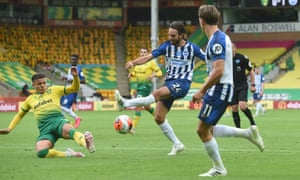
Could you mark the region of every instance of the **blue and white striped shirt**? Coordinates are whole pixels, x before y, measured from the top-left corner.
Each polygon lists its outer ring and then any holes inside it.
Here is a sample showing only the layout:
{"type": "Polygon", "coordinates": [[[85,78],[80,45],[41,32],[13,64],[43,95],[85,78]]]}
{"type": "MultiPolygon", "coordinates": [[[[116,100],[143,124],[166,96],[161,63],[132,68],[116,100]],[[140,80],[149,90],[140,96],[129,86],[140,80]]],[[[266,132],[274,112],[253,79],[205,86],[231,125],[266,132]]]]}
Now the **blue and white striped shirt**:
{"type": "Polygon", "coordinates": [[[263,87],[264,79],[264,75],[262,74],[256,74],[256,72],[254,77],[255,81],[255,86],[256,90],[255,93],[260,93],[262,91],[263,87]]]}
{"type": "Polygon", "coordinates": [[[205,53],[196,45],[188,41],[187,41],[185,45],[181,47],[178,47],[174,45],[169,41],[164,41],[158,48],[153,50],[152,53],[153,57],[157,57],[161,55],[165,55],[165,62],[167,75],[166,76],[166,80],[175,79],[185,79],[191,81],[192,81],[193,74],[195,63],[195,57],[197,57],[203,60],[205,59],[205,53]]]}
{"type": "Polygon", "coordinates": [[[225,33],[217,30],[209,40],[206,51],[206,58],[207,70],[210,75],[212,68],[213,70],[213,62],[216,60],[222,59],[225,61],[224,64],[224,71],[219,83],[226,84],[233,84],[233,74],[232,53],[232,44],[230,39],[225,33]]]}

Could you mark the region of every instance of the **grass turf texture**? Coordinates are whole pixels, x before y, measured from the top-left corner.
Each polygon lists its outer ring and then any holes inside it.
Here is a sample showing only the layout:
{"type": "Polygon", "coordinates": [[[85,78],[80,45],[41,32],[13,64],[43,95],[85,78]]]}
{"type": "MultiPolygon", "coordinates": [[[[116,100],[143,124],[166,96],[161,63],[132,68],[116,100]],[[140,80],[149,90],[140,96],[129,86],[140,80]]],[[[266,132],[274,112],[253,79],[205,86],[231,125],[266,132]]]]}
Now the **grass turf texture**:
{"type": "MultiPolygon", "coordinates": [[[[64,150],[69,147],[87,154],[86,158],[63,158],[41,159],[37,157],[34,148],[35,137],[39,134],[31,113],[27,114],[11,134],[0,136],[0,169],[1,179],[56,179],[96,179],[106,180],[120,179],[175,180],[200,179],[197,174],[205,172],[212,167],[212,163],[204,151],[201,143],[196,133],[198,111],[171,111],[168,116],[169,121],[173,127],[177,135],[186,146],[186,150],[176,156],[168,157],[167,154],[170,150],[172,145],[162,133],[151,117],[147,112],[142,112],[142,118],[136,130],[136,135],[124,135],[116,133],[113,127],[113,121],[120,114],[134,115],[134,111],[114,112],[107,112],[77,112],[83,119],[79,131],[89,130],[93,133],[97,149],[96,153],[91,154],[85,149],[80,147],[72,141],[60,139],[54,148],[64,150]]],[[[299,125],[300,110],[283,110],[277,111],[269,110],[265,115],[255,118],[265,142],[265,150],[262,154],[255,146],[244,139],[232,138],[217,138],[222,158],[229,173],[224,179],[286,179],[294,179],[300,176],[299,168],[300,140],[299,125]]],[[[0,113],[0,128],[6,128],[15,113],[0,113]]],[[[233,125],[231,117],[223,117],[219,123],[233,125]]],[[[241,113],[242,121],[242,127],[247,128],[249,124],[248,120],[241,113]]]]}

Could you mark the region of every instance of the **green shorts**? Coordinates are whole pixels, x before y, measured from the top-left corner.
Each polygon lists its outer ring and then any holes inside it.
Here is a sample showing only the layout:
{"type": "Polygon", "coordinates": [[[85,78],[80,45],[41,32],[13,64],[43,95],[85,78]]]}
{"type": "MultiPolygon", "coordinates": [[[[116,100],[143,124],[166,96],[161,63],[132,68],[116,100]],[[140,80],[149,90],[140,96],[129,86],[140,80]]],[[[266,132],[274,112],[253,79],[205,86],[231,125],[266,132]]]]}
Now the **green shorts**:
{"type": "Polygon", "coordinates": [[[137,86],[137,97],[145,97],[149,95],[151,93],[152,89],[152,84],[150,83],[139,83],[137,86]]]}
{"type": "Polygon", "coordinates": [[[59,117],[52,117],[47,119],[47,121],[41,122],[39,124],[39,128],[40,134],[37,138],[37,141],[44,140],[49,140],[54,145],[57,140],[62,137],[63,128],[64,124],[69,123],[70,123],[69,121],[62,116],[57,116],[59,117]]]}

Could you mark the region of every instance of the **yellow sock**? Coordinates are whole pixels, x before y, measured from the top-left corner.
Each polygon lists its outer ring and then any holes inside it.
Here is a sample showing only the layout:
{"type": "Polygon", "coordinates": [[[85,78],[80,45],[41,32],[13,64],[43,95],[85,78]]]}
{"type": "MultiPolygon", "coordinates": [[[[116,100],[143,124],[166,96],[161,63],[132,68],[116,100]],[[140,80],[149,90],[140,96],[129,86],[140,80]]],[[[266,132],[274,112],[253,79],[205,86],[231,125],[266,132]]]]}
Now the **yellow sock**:
{"type": "Polygon", "coordinates": [[[136,112],[136,113],[133,119],[132,126],[133,128],[137,128],[136,127],[139,122],[141,115],[141,113],[140,112],[136,112]]]}
{"type": "Polygon", "coordinates": [[[72,131],[71,129],[69,133],[70,137],[71,137],[73,138],[75,142],[81,146],[86,147],[86,144],[84,136],[82,133],[74,129],[72,129],[72,131]]]}
{"type": "Polygon", "coordinates": [[[46,157],[47,158],[62,157],[66,157],[66,156],[65,152],[54,149],[49,149],[47,154],[46,157]]]}

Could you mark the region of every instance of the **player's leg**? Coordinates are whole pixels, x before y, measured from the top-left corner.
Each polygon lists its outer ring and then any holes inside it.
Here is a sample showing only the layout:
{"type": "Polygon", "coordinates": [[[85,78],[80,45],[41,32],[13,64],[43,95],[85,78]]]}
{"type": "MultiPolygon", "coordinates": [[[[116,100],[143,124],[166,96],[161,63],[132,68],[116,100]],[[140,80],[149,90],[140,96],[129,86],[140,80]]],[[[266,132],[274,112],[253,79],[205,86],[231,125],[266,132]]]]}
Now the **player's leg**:
{"type": "Polygon", "coordinates": [[[226,168],[224,166],[221,156],[219,152],[218,144],[214,137],[211,134],[211,126],[207,124],[200,120],[198,124],[198,126],[197,133],[200,138],[202,142],[202,144],[206,152],[212,161],[213,165],[213,169],[212,167],[208,172],[201,174],[198,175],[201,176],[226,176],[227,174],[226,168]]]}
{"type": "Polygon", "coordinates": [[[179,140],[174,131],[172,127],[166,118],[166,114],[167,114],[169,110],[168,109],[163,103],[164,102],[158,101],[160,102],[157,102],[155,114],[155,120],[164,134],[173,144],[171,151],[167,154],[170,155],[175,155],[179,152],[183,151],[185,147],[184,147],[183,143],[179,140]]]}
{"type": "Polygon", "coordinates": [[[64,112],[70,116],[75,120],[74,125],[75,128],[78,128],[79,127],[81,122],[81,118],[74,112],[72,108],[73,104],[74,103],[76,102],[77,94],[78,93],[74,93],[66,95],[61,98],[61,108],[63,111],[64,112]]]}
{"type": "Polygon", "coordinates": [[[96,151],[93,135],[89,132],[87,130],[84,134],[73,128],[71,124],[67,123],[64,123],[62,127],[62,132],[61,136],[66,139],[72,139],[79,145],[83,147],[85,147],[92,153],[96,151]]]}
{"type": "Polygon", "coordinates": [[[148,106],[144,106],[144,109],[147,111],[153,116],[155,115],[155,108],[153,107],[150,106],[152,105],[146,105],[148,106]]]}
{"type": "Polygon", "coordinates": [[[248,88],[245,88],[241,90],[239,94],[239,107],[241,110],[246,116],[249,120],[251,125],[256,125],[256,124],[251,111],[250,110],[247,105],[248,97],[248,88]]]}
{"type": "MultiPolygon", "coordinates": [[[[204,101],[199,114],[198,116],[199,120],[197,131],[197,133],[201,140],[204,148],[211,160],[212,160],[213,166],[208,172],[198,175],[201,176],[226,176],[227,174],[226,168],[225,168],[220,155],[218,145],[216,140],[212,134],[213,125],[217,123],[222,116],[225,111],[227,107],[227,102],[219,99],[220,95],[221,94],[215,93],[214,92],[213,96],[206,95],[204,98],[204,101]]],[[[222,86],[219,86],[215,88],[222,88],[222,86]]],[[[219,91],[215,90],[218,92],[222,92],[223,91],[219,91]]]]}
{"type": "Polygon", "coordinates": [[[254,144],[262,151],[264,150],[264,143],[262,138],[258,130],[257,126],[250,126],[249,128],[245,129],[237,128],[225,125],[215,125],[213,128],[213,136],[216,137],[234,137],[243,138],[247,139],[254,144]]]}
{"type": "Polygon", "coordinates": [[[130,133],[133,134],[135,134],[135,131],[138,123],[139,123],[141,116],[141,112],[142,108],[141,106],[137,106],[135,111],[135,115],[133,117],[132,124],[132,128],[130,129],[130,133]]]}
{"type": "Polygon", "coordinates": [[[119,110],[123,109],[127,107],[136,106],[145,106],[153,103],[163,98],[167,98],[170,96],[170,92],[168,88],[165,86],[162,87],[156,90],[151,94],[145,97],[138,98],[132,99],[126,99],[122,97],[118,90],[115,91],[115,95],[118,102],[119,107],[119,110]]]}
{"type": "Polygon", "coordinates": [[[70,116],[75,120],[78,118],[80,119],[80,117],[71,109],[73,108],[69,108],[67,107],[61,106],[61,108],[63,111],[64,112],[68,114],[70,116]]]}
{"type": "MultiPolygon", "coordinates": [[[[143,106],[136,106],[135,111],[136,109],[135,114],[133,118],[132,125],[132,127],[130,131],[131,134],[135,134],[135,131],[138,124],[140,120],[141,116],[141,112],[143,108],[143,106]]],[[[136,98],[140,98],[148,96],[150,93],[150,89],[143,88],[144,86],[143,87],[142,85],[137,87],[137,94],[136,98]],[[147,90],[144,90],[145,89],[147,90]]]]}
{"type": "Polygon", "coordinates": [[[255,111],[255,112],[254,116],[257,117],[258,116],[260,111],[260,106],[259,108],[260,105],[257,100],[254,99],[255,111]]]}
{"type": "Polygon", "coordinates": [[[265,112],[265,109],[263,107],[261,103],[262,97],[261,93],[260,95],[259,93],[256,99],[255,98],[256,108],[257,110],[255,115],[257,115],[258,116],[261,112],[262,116],[265,112]]]}
{"type": "Polygon", "coordinates": [[[260,105],[258,101],[259,95],[258,93],[253,93],[253,104],[255,107],[255,112],[254,116],[257,117],[258,116],[260,111],[260,106],[259,108],[260,105]]]}
{"type": "Polygon", "coordinates": [[[179,152],[184,151],[185,147],[181,141],[179,140],[175,134],[173,129],[166,118],[166,114],[170,111],[171,107],[173,104],[174,100],[179,99],[185,96],[188,92],[190,87],[190,83],[189,81],[181,80],[174,80],[170,81],[166,81],[162,91],[156,91],[156,97],[164,97],[164,99],[160,99],[157,103],[155,111],[155,118],[156,122],[160,127],[164,134],[173,142],[173,146],[171,150],[168,154],[169,155],[175,155],[179,152]],[[163,91],[163,93],[159,94],[159,93],[163,91]]]}
{"type": "MultiPolygon", "coordinates": [[[[50,140],[46,139],[40,139],[42,140],[38,140],[36,144],[36,148],[37,156],[41,158],[48,158],[65,157],[84,157],[85,155],[80,152],[76,152],[68,148],[66,151],[61,151],[53,148],[53,144],[50,140]]],[[[45,135],[42,137],[45,138],[45,135]]],[[[50,137],[50,139],[54,139],[52,138],[50,137]]]]}
{"type": "Polygon", "coordinates": [[[238,90],[234,90],[234,92],[231,103],[231,107],[232,113],[233,121],[235,125],[235,127],[241,128],[240,127],[240,118],[238,106],[238,100],[239,102],[238,96],[239,92],[238,90]]]}

